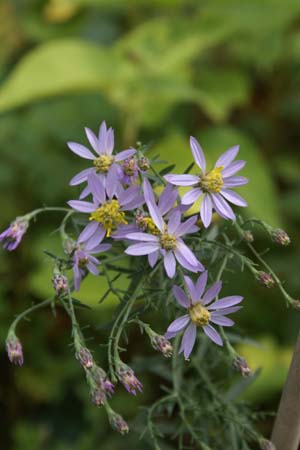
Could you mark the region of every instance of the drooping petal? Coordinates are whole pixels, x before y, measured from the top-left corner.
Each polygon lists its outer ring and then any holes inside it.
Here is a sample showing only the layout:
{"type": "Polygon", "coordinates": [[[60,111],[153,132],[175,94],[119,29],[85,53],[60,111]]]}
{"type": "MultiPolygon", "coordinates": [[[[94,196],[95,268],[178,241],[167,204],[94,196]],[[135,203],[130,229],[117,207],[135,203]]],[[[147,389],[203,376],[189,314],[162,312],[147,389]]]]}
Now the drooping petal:
{"type": "Polygon", "coordinates": [[[219,167],[222,166],[225,168],[234,160],[237,155],[239,151],[239,145],[235,146],[230,148],[220,156],[215,165],[215,167],[219,167]]]}
{"type": "Polygon", "coordinates": [[[78,185],[87,180],[89,174],[95,170],[92,168],[87,168],[89,169],[85,169],[74,176],[71,180],[69,184],[72,186],[78,185]]]}
{"type": "Polygon", "coordinates": [[[75,291],[78,291],[80,287],[81,279],[81,274],[77,265],[76,264],[73,266],[74,282],[74,287],[75,291]]]}
{"type": "Polygon", "coordinates": [[[192,216],[187,220],[179,225],[179,226],[176,231],[176,236],[178,236],[179,237],[184,235],[187,234],[193,233],[199,230],[199,226],[198,228],[195,224],[197,220],[197,216],[192,216]]]}
{"type": "Polygon", "coordinates": [[[201,204],[200,213],[201,219],[205,228],[208,228],[209,224],[210,225],[212,218],[212,203],[211,198],[209,194],[205,194],[203,200],[201,204]]]}
{"type": "Polygon", "coordinates": [[[71,200],[67,202],[70,207],[80,212],[84,212],[86,213],[93,212],[95,209],[95,205],[92,203],[84,201],[76,200],[71,200]]]}
{"type": "Polygon", "coordinates": [[[183,196],[181,200],[182,204],[186,205],[190,205],[197,201],[200,198],[202,194],[202,190],[199,188],[195,188],[185,194],[183,196]]]}
{"type": "Polygon", "coordinates": [[[214,207],[218,214],[222,217],[226,219],[236,220],[236,217],[232,209],[226,201],[220,194],[215,193],[213,194],[212,195],[212,199],[214,207]]]}
{"type": "Polygon", "coordinates": [[[194,159],[196,163],[201,169],[203,172],[204,174],[206,170],[206,161],[203,150],[202,149],[198,141],[192,135],[190,138],[190,145],[194,159]]]}
{"type": "Polygon", "coordinates": [[[222,189],[221,192],[222,195],[230,202],[238,206],[244,207],[248,206],[247,202],[241,196],[235,192],[229,189],[222,189]]]}
{"type": "Polygon", "coordinates": [[[85,127],[85,129],[86,135],[88,139],[90,144],[92,147],[96,152],[97,153],[99,153],[99,146],[98,139],[95,134],[94,134],[92,130],[91,130],[87,127],[85,127]]]}
{"type": "Polygon", "coordinates": [[[184,258],[188,260],[190,264],[194,266],[198,266],[199,264],[199,262],[193,252],[182,242],[177,241],[177,251],[182,254],[184,258]]]}
{"type": "Polygon", "coordinates": [[[232,306],[233,306],[242,302],[243,298],[242,296],[227,296],[229,297],[225,297],[215,302],[208,307],[208,309],[215,309],[226,308],[232,306]]]}
{"type": "Polygon", "coordinates": [[[193,349],[195,343],[197,331],[197,329],[194,323],[190,323],[186,330],[185,331],[182,339],[181,346],[179,352],[180,353],[183,351],[186,361],[189,357],[193,349]]]}
{"type": "Polygon", "coordinates": [[[95,156],[84,146],[78,143],[72,142],[68,142],[67,144],[71,151],[79,156],[86,159],[93,160],[95,159],[95,156]]]}
{"type": "Polygon", "coordinates": [[[203,297],[203,304],[205,305],[212,301],[219,293],[222,287],[222,283],[221,281],[217,281],[219,282],[214,283],[206,292],[203,297]]]}
{"type": "Polygon", "coordinates": [[[191,186],[196,184],[199,183],[199,177],[195,175],[183,174],[168,174],[170,175],[165,175],[164,178],[170,183],[174,185],[181,186],[191,186]]]}
{"type": "Polygon", "coordinates": [[[140,232],[135,232],[133,233],[129,233],[125,235],[126,240],[127,239],[139,241],[144,241],[155,242],[159,243],[159,237],[151,234],[140,232]]]}
{"type": "Polygon", "coordinates": [[[128,247],[125,251],[126,254],[137,256],[140,255],[147,255],[158,250],[160,248],[159,243],[153,242],[144,242],[142,243],[134,244],[128,247]]]}
{"type": "Polygon", "coordinates": [[[208,276],[208,272],[207,270],[203,272],[199,277],[196,284],[196,290],[198,299],[202,298],[203,293],[206,287],[208,276]]]}
{"type": "Polygon", "coordinates": [[[150,267],[154,267],[158,259],[159,253],[159,251],[157,251],[150,253],[148,256],[148,260],[150,267]]]}
{"type": "Polygon", "coordinates": [[[193,282],[189,276],[184,276],[185,283],[187,287],[191,297],[192,301],[195,302],[198,298],[196,288],[193,282]]]}
{"type": "Polygon", "coordinates": [[[78,238],[78,242],[81,243],[88,240],[96,231],[99,225],[97,222],[93,221],[86,226],[80,234],[78,238]]]}
{"type": "Polygon", "coordinates": [[[89,174],[88,179],[88,183],[89,189],[93,196],[95,203],[105,203],[106,199],[106,195],[104,186],[95,172],[93,172],[89,174]]]}
{"type": "Polygon", "coordinates": [[[178,194],[178,190],[175,188],[170,184],[168,184],[163,191],[160,196],[158,202],[158,207],[163,217],[170,209],[171,209],[176,201],[178,194]]]}
{"type": "Polygon", "coordinates": [[[189,308],[190,306],[190,302],[188,298],[182,288],[176,285],[174,285],[172,290],[174,295],[176,299],[180,305],[186,308],[189,308]]]}
{"type": "Polygon", "coordinates": [[[246,163],[246,161],[242,160],[237,160],[228,165],[225,169],[222,170],[222,177],[225,178],[233,175],[244,167],[246,163]]]}
{"type": "Polygon", "coordinates": [[[231,176],[233,177],[224,178],[223,180],[224,184],[224,188],[228,188],[241,186],[246,184],[250,181],[248,179],[242,176],[231,176]]]}
{"type": "Polygon", "coordinates": [[[185,268],[191,272],[195,273],[203,271],[204,269],[203,265],[199,262],[198,263],[196,266],[191,264],[190,263],[178,250],[175,250],[175,256],[178,262],[181,266],[185,268]]]}
{"type": "Polygon", "coordinates": [[[223,342],[221,337],[219,333],[210,325],[207,325],[203,327],[204,333],[215,343],[220,346],[223,346],[223,342]]]}
{"type": "Polygon", "coordinates": [[[215,324],[222,326],[229,327],[234,325],[234,322],[230,319],[221,315],[218,315],[214,313],[212,313],[210,318],[211,319],[209,320],[215,324]]]}
{"type": "Polygon", "coordinates": [[[172,251],[166,251],[165,255],[164,256],[164,266],[167,274],[169,278],[173,278],[175,274],[176,270],[176,260],[172,251]]]}
{"type": "Polygon", "coordinates": [[[131,157],[132,156],[136,153],[136,150],[134,149],[127,149],[129,150],[125,150],[115,155],[115,161],[119,162],[131,157]]]}
{"type": "Polygon", "coordinates": [[[185,326],[189,323],[190,319],[189,315],[187,314],[182,316],[181,316],[174,320],[169,326],[167,330],[168,333],[177,333],[185,328],[185,326]]]}

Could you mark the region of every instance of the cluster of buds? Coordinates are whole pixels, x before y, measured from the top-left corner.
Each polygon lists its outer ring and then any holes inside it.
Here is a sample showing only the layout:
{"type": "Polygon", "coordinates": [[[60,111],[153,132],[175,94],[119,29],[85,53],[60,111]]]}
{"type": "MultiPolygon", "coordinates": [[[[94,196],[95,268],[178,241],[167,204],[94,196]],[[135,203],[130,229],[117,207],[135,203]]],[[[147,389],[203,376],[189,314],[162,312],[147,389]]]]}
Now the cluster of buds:
{"type": "Polygon", "coordinates": [[[22,346],[21,342],[16,335],[14,331],[9,331],[6,341],[6,349],[8,357],[11,363],[21,366],[23,365],[24,361],[22,346]]]}
{"type": "Polygon", "coordinates": [[[54,289],[57,296],[67,293],[68,289],[68,279],[58,271],[54,271],[54,274],[52,278],[52,284],[54,289]]]}
{"type": "Polygon", "coordinates": [[[91,401],[97,406],[102,406],[106,402],[107,398],[112,396],[114,392],[114,386],[108,378],[106,372],[101,368],[95,364],[94,364],[91,370],[86,370],[86,374],[88,383],[90,388],[91,401]]]}
{"type": "Polygon", "coordinates": [[[284,230],[277,228],[278,229],[273,229],[271,233],[272,240],[276,243],[281,246],[287,246],[289,245],[291,241],[289,236],[288,235],[284,230]]]}
{"type": "Polygon", "coordinates": [[[121,415],[118,414],[109,407],[110,408],[107,408],[108,415],[110,426],[111,424],[112,429],[118,432],[122,435],[126,435],[129,431],[129,427],[128,425],[121,415]]]}
{"type": "Polygon", "coordinates": [[[259,283],[268,288],[270,288],[274,287],[275,283],[275,281],[271,275],[263,271],[259,271],[257,274],[257,279],[259,282],[259,283]]]}
{"type": "Polygon", "coordinates": [[[269,440],[265,439],[261,439],[259,443],[260,445],[261,450],[276,450],[276,448],[273,443],[269,440]]]}
{"type": "Polygon", "coordinates": [[[126,364],[120,361],[118,366],[117,373],[117,377],[118,379],[123,385],[127,391],[128,392],[136,397],[137,391],[142,392],[143,387],[141,383],[135,375],[133,370],[126,364]]]}
{"type": "Polygon", "coordinates": [[[232,364],[234,369],[238,372],[244,377],[246,377],[251,376],[252,372],[246,360],[242,357],[238,355],[237,355],[233,361],[233,363],[232,364]]]}

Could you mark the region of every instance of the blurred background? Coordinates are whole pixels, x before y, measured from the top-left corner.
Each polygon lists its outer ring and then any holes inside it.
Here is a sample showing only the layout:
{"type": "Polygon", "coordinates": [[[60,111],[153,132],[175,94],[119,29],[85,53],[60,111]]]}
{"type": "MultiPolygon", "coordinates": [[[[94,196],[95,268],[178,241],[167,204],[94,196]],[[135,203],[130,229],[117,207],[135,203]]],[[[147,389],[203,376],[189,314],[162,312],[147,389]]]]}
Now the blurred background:
{"type": "MultiPolygon", "coordinates": [[[[250,204],[245,214],[258,217],[272,225],[284,228],[291,235],[292,245],[287,248],[277,248],[260,229],[254,231],[258,250],[270,249],[266,257],[277,272],[294,298],[299,298],[300,148],[300,0],[126,0],[0,0],[0,177],[1,231],[15,217],[43,205],[64,205],[67,199],[75,198],[79,192],[67,185],[71,177],[86,166],[66,148],[66,141],[70,140],[86,143],[84,125],[96,130],[103,119],[116,130],[116,148],[120,150],[139,141],[153,143],[149,153],[177,163],[178,170],[184,169],[191,160],[188,139],[191,133],[199,139],[211,164],[217,154],[236,144],[241,144],[241,158],[249,160],[244,173],[251,181],[241,191],[250,204]]],[[[55,252],[59,244],[57,236],[51,232],[59,224],[55,217],[49,216],[34,223],[17,252],[10,254],[0,250],[0,350],[0,447],[4,450],[115,450],[125,446],[139,450],[149,448],[134,431],[124,439],[112,432],[102,411],[90,405],[82,371],[73,357],[68,318],[61,314],[53,319],[50,311],[37,312],[29,322],[22,323],[18,333],[23,342],[26,362],[23,368],[11,367],[5,354],[4,343],[9,324],[17,313],[51,294],[51,262],[42,251],[46,248],[55,252]]],[[[245,334],[257,341],[258,345],[244,345],[239,349],[253,368],[262,367],[260,376],[243,396],[257,410],[276,410],[298,329],[298,313],[287,309],[277,289],[268,290],[260,286],[247,274],[231,276],[231,282],[247,299],[246,308],[239,314],[238,323],[245,334]]],[[[116,301],[111,297],[98,307],[97,302],[106,288],[96,278],[85,282],[79,298],[94,308],[93,312],[82,310],[81,322],[92,325],[85,335],[96,337],[89,343],[105,368],[105,349],[99,345],[104,342],[108,332],[97,328],[111,316],[116,301]]],[[[134,429],[140,431],[137,415],[140,406],[149,404],[160,395],[158,376],[150,371],[141,371],[146,393],[136,401],[119,389],[112,405],[128,418],[134,429]]],[[[154,357],[150,347],[139,339],[132,341],[130,359],[135,357],[137,368],[146,355],[154,357]]],[[[272,420],[262,425],[262,430],[268,435],[272,420]]],[[[156,329],[162,333],[166,325],[163,321],[156,329]]]]}

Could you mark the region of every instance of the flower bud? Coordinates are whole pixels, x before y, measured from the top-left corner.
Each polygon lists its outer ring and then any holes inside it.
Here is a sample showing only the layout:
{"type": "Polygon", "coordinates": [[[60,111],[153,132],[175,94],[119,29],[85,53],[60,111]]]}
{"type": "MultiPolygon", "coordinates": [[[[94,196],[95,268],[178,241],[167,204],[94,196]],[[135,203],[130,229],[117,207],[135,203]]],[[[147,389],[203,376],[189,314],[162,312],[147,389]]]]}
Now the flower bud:
{"type": "Polygon", "coordinates": [[[141,171],[146,171],[150,169],[150,163],[149,159],[144,156],[141,156],[138,160],[138,167],[139,167],[141,171]]]}
{"type": "Polygon", "coordinates": [[[74,252],[77,247],[77,242],[72,239],[68,238],[64,240],[63,244],[64,248],[64,252],[68,255],[70,255],[74,252]]]}
{"type": "Polygon", "coordinates": [[[251,243],[254,241],[254,237],[252,232],[249,230],[245,230],[243,233],[243,238],[246,242],[251,243]]]}
{"type": "Polygon", "coordinates": [[[124,435],[128,433],[129,431],[129,427],[127,423],[125,421],[122,416],[118,414],[111,410],[109,412],[109,421],[112,428],[114,430],[118,432],[122,435],[124,435]]]}
{"type": "Polygon", "coordinates": [[[109,380],[105,371],[100,367],[96,365],[95,364],[92,370],[92,377],[94,381],[98,388],[103,390],[105,394],[109,396],[110,398],[114,393],[114,387],[113,383],[109,380]]]}
{"type": "Polygon", "coordinates": [[[60,273],[58,272],[53,275],[52,280],[53,287],[55,291],[57,296],[67,292],[68,288],[68,282],[67,278],[63,275],[60,273]]]}
{"type": "Polygon", "coordinates": [[[300,310],[300,301],[296,299],[292,299],[290,303],[292,307],[298,310],[300,310]]]}
{"type": "Polygon", "coordinates": [[[287,246],[289,245],[291,241],[290,238],[287,233],[283,230],[278,228],[279,229],[274,229],[271,234],[272,238],[274,242],[281,246],[287,246]]]}
{"type": "Polygon", "coordinates": [[[252,373],[250,368],[248,365],[247,361],[242,357],[238,355],[235,359],[234,359],[232,364],[234,369],[238,372],[241,373],[242,376],[245,377],[251,376],[252,373]]]}
{"type": "Polygon", "coordinates": [[[124,386],[127,391],[135,396],[136,396],[137,392],[136,393],[137,390],[141,392],[143,387],[139,380],[138,379],[135,375],[133,370],[126,364],[122,362],[121,362],[118,368],[117,375],[117,377],[119,380],[124,386]]]}
{"type": "Polygon", "coordinates": [[[21,342],[15,334],[14,332],[10,332],[6,340],[6,349],[8,357],[11,363],[21,366],[23,365],[24,361],[22,346],[21,342]]]}
{"type": "Polygon", "coordinates": [[[150,336],[151,342],[151,343],[154,349],[162,353],[164,357],[171,357],[173,352],[173,348],[172,345],[169,340],[167,340],[164,336],[160,335],[157,334],[153,332],[154,333],[150,336]]]}
{"type": "Polygon", "coordinates": [[[274,287],[275,283],[275,282],[272,276],[269,274],[263,271],[259,271],[257,274],[257,278],[260,283],[261,284],[266,287],[269,288],[270,288],[274,287]]]}
{"type": "Polygon", "coordinates": [[[0,234],[0,240],[3,244],[3,248],[9,251],[12,251],[16,249],[20,243],[29,226],[29,221],[27,216],[22,217],[17,217],[10,225],[5,231],[0,234]]]}
{"type": "Polygon", "coordinates": [[[266,439],[261,439],[259,443],[260,443],[260,446],[261,450],[276,450],[276,448],[272,442],[266,439]]]}
{"type": "Polygon", "coordinates": [[[96,387],[94,387],[93,389],[92,387],[90,394],[92,403],[96,405],[97,406],[102,406],[106,400],[106,398],[105,394],[103,390],[96,387]]]}
{"type": "Polygon", "coordinates": [[[90,351],[85,347],[81,346],[79,350],[77,351],[75,355],[76,359],[80,362],[81,366],[86,369],[90,369],[92,368],[94,364],[93,357],[90,351]]]}

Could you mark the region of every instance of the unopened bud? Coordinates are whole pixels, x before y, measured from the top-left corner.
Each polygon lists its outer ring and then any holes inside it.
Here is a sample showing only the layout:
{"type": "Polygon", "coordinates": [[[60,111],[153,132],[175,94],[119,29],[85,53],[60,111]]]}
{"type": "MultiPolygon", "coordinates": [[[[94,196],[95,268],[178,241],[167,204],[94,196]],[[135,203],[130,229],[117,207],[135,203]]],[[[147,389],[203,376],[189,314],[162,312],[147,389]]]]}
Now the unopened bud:
{"type": "Polygon", "coordinates": [[[91,402],[97,406],[101,406],[105,403],[106,399],[105,393],[103,390],[96,387],[92,388],[90,394],[91,396],[91,402]]]}
{"type": "Polygon", "coordinates": [[[162,353],[164,357],[171,357],[173,352],[173,348],[172,345],[169,340],[167,340],[164,336],[153,333],[153,335],[149,337],[151,338],[151,343],[154,349],[162,353]]]}
{"type": "Polygon", "coordinates": [[[14,332],[9,332],[8,336],[6,340],[6,349],[8,357],[11,363],[21,366],[23,365],[24,361],[22,346],[21,342],[15,334],[14,332]]]}
{"type": "Polygon", "coordinates": [[[298,310],[300,310],[300,302],[299,300],[293,299],[290,303],[292,307],[298,310]]]}
{"type": "Polygon", "coordinates": [[[150,163],[149,159],[144,156],[141,156],[138,160],[138,167],[139,167],[141,171],[146,171],[150,169],[150,163]]]}
{"type": "Polygon", "coordinates": [[[287,233],[283,230],[278,228],[279,229],[274,229],[271,234],[273,241],[277,243],[278,245],[283,246],[287,246],[289,245],[291,241],[290,238],[287,233]]]}
{"type": "Polygon", "coordinates": [[[266,287],[269,288],[270,288],[274,287],[275,283],[275,282],[272,276],[269,274],[263,271],[259,271],[257,275],[257,278],[260,283],[261,284],[266,287]]]}
{"type": "Polygon", "coordinates": [[[71,255],[74,251],[76,249],[77,245],[76,241],[72,240],[74,239],[66,238],[68,239],[65,239],[63,244],[64,248],[64,252],[68,255],[71,255]]]}
{"type": "Polygon", "coordinates": [[[260,443],[260,446],[261,450],[276,450],[276,448],[274,444],[270,441],[266,439],[261,439],[259,443],[260,443]]]}
{"type": "Polygon", "coordinates": [[[66,277],[60,273],[55,273],[52,278],[52,281],[53,287],[55,291],[58,296],[68,291],[68,281],[66,277]]]}
{"type": "Polygon", "coordinates": [[[141,383],[135,375],[134,371],[126,364],[122,362],[121,362],[118,368],[117,375],[118,380],[121,382],[127,391],[127,392],[136,396],[137,392],[137,391],[142,392],[143,387],[141,383]]]}
{"type": "Polygon", "coordinates": [[[243,238],[246,242],[251,243],[254,241],[254,237],[252,232],[249,230],[245,230],[243,233],[243,238]]]}
{"type": "Polygon", "coordinates": [[[92,377],[97,387],[104,391],[104,393],[110,397],[114,394],[114,387],[113,383],[109,380],[105,371],[100,367],[96,365],[95,364],[92,370],[92,377]]]}
{"type": "Polygon", "coordinates": [[[121,415],[118,414],[111,410],[109,412],[109,421],[112,428],[114,430],[118,432],[122,435],[124,435],[128,433],[129,431],[129,427],[128,425],[121,415]]]}
{"type": "Polygon", "coordinates": [[[238,372],[244,377],[246,377],[250,376],[252,372],[251,371],[250,367],[249,367],[247,362],[243,357],[239,356],[237,356],[233,361],[233,368],[238,372]]]}
{"type": "Polygon", "coordinates": [[[92,368],[94,364],[93,357],[90,351],[85,347],[80,347],[80,349],[76,352],[75,356],[78,361],[80,362],[81,366],[85,368],[86,369],[90,369],[92,368]]]}

